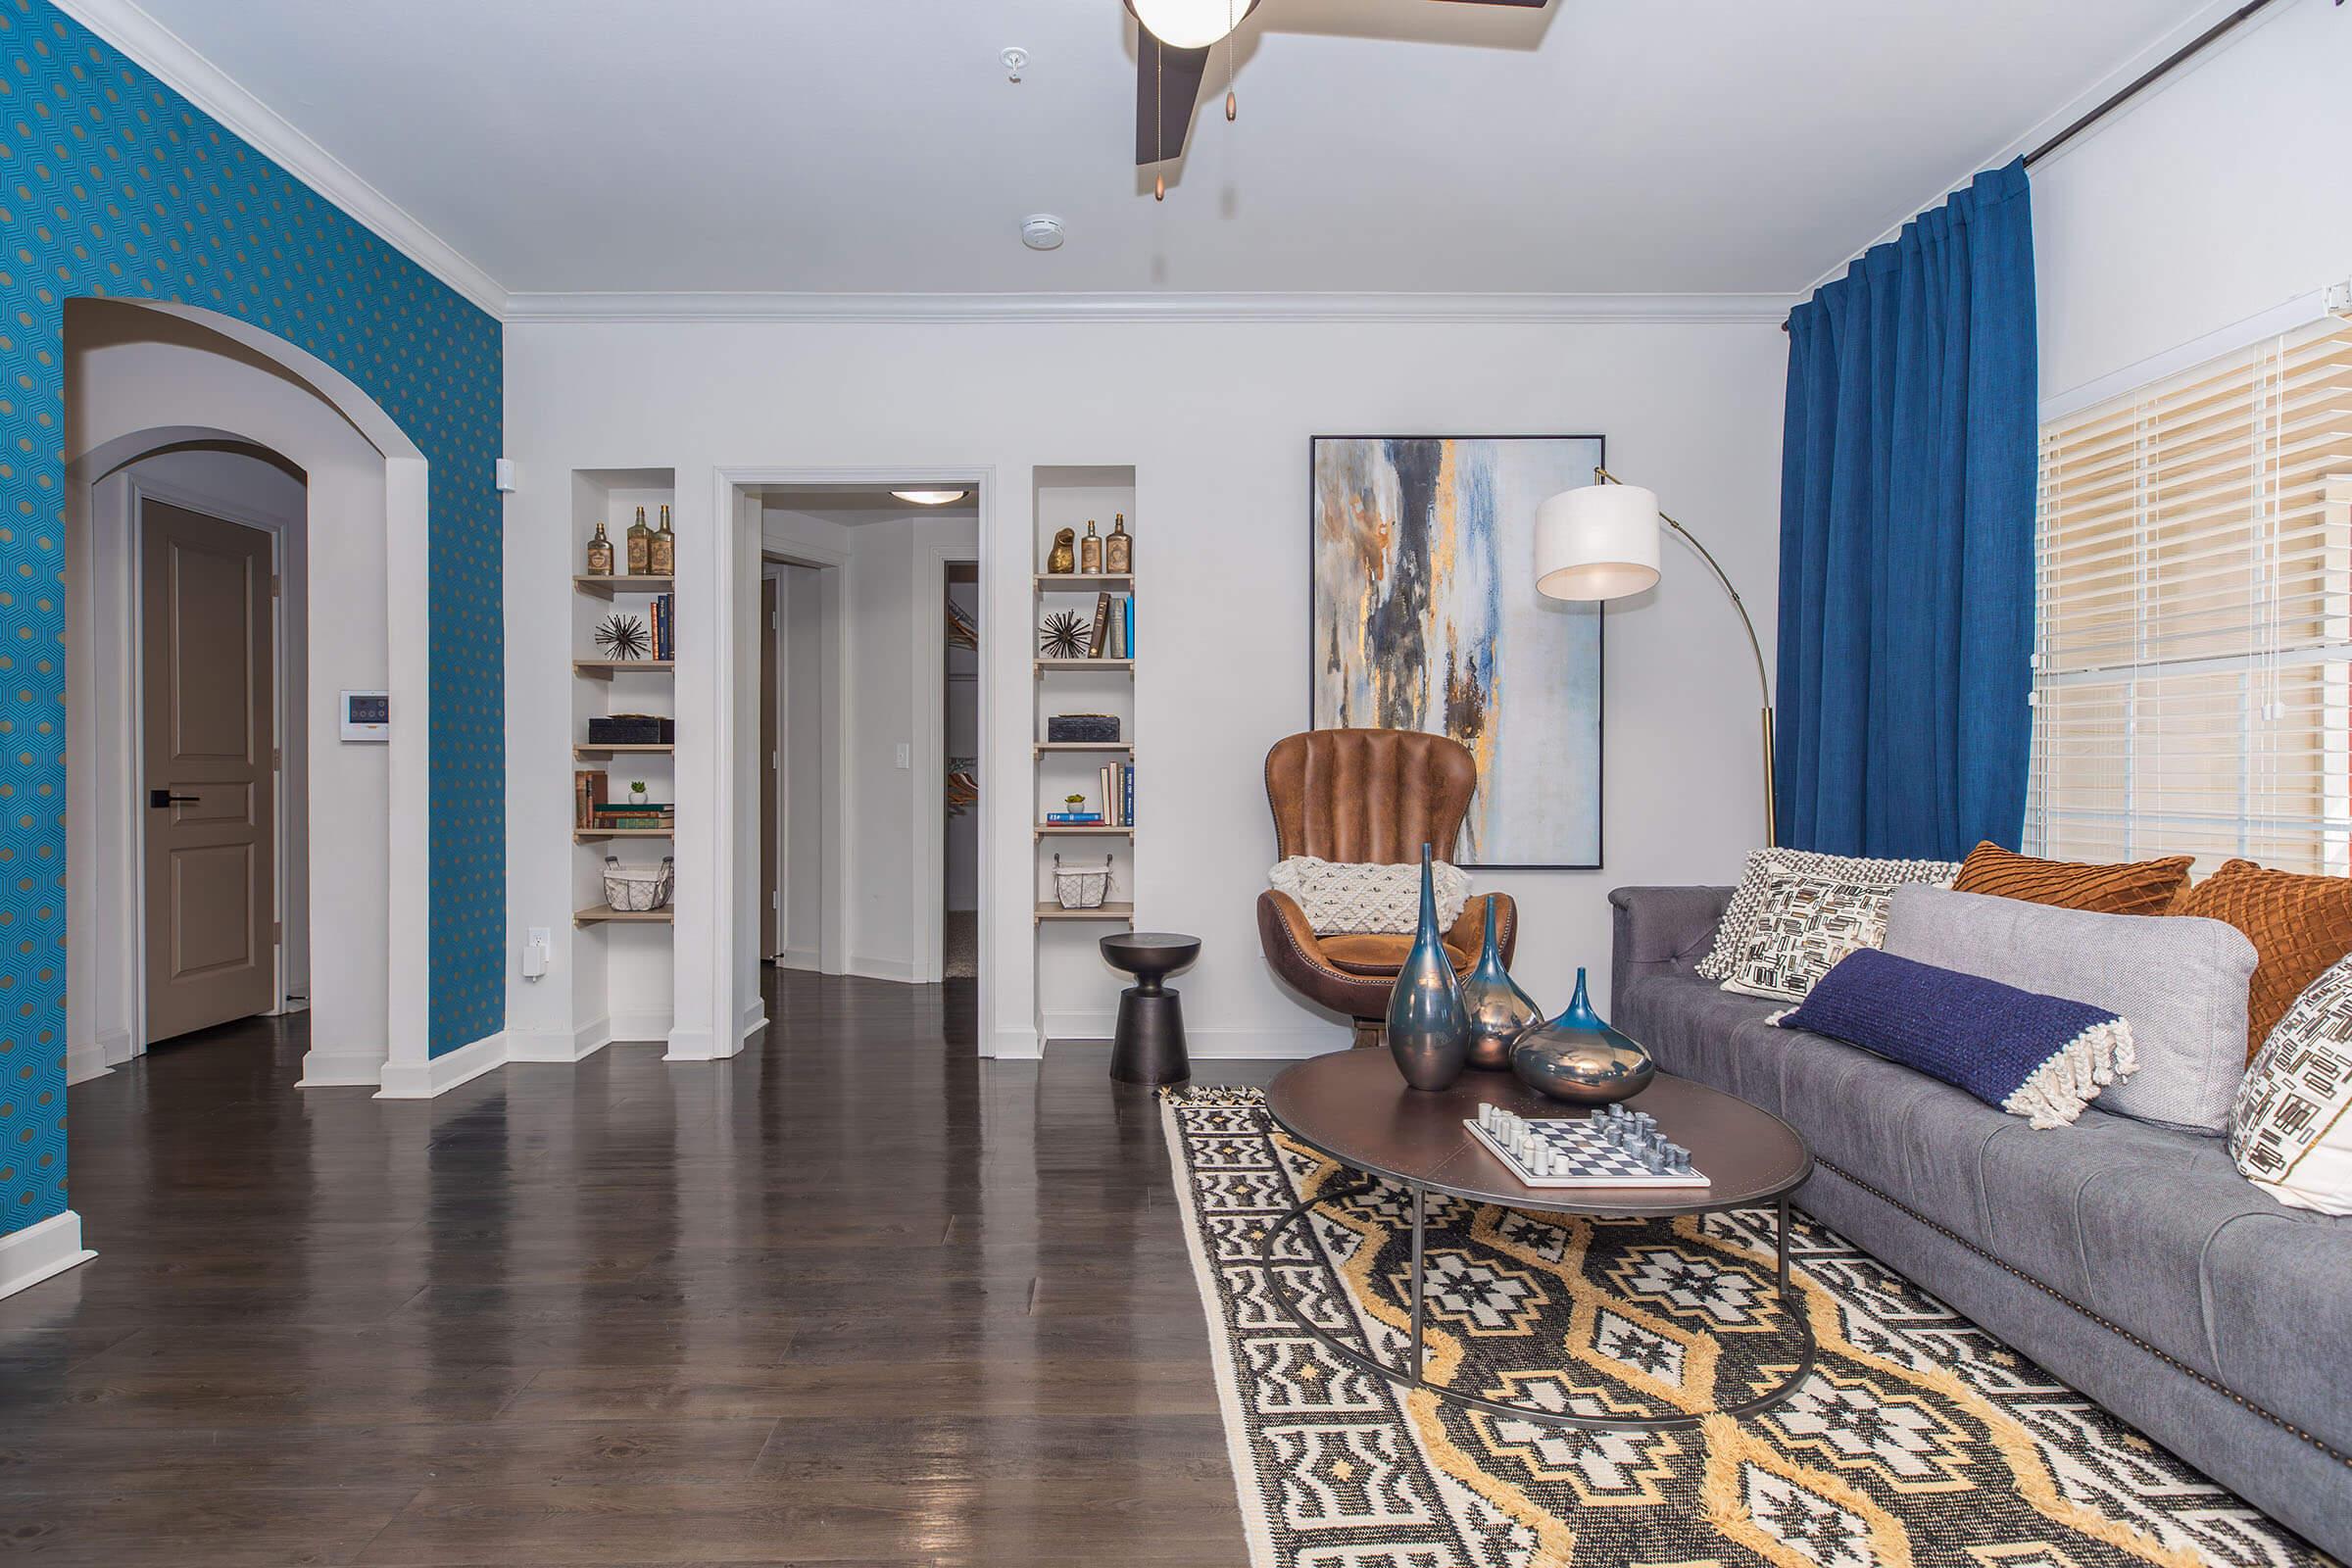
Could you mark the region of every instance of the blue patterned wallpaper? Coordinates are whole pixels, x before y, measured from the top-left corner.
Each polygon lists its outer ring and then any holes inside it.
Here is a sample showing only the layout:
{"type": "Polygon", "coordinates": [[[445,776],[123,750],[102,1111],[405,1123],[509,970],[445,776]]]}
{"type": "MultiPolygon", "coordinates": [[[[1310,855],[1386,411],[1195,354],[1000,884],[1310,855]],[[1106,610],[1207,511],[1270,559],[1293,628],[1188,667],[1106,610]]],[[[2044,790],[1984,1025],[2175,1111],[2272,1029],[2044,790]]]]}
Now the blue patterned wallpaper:
{"type": "Polygon", "coordinates": [[[431,975],[391,977],[393,986],[429,984],[432,1054],[440,1055],[504,1028],[505,854],[501,509],[492,471],[503,430],[500,324],[43,0],[0,0],[0,1234],[51,1217],[67,1207],[66,1099],[62,442],[64,300],[77,295],[179,302],[242,318],[315,354],[348,375],[408,432],[430,463],[431,975]]]}

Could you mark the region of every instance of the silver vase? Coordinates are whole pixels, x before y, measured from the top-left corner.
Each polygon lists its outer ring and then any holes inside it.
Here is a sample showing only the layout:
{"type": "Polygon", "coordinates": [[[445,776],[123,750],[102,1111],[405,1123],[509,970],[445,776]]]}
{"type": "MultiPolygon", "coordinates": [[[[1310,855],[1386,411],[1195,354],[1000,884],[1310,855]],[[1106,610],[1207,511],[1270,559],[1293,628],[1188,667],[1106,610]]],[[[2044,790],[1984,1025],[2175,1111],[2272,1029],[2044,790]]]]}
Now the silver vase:
{"type": "Polygon", "coordinates": [[[1423,845],[1421,857],[1421,905],[1417,936],[1393,988],[1387,1018],[1387,1040],[1392,1055],[1408,1085],[1417,1090],[1436,1091],[1449,1087],[1463,1072],[1468,1053],[1468,1023],[1457,979],[1443,943],[1437,921],[1431,845],[1423,845]]]}
{"type": "Polygon", "coordinates": [[[1459,984],[1469,1027],[1467,1066],[1488,1071],[1508,1071],[1513,1044],[1526,1029],[1542,1020],[1542,1010],[1512,979],[1501,960],[1497,937],[1496,900],[1491,894],[1486,901],[1484,942],[1478,965],[1459,984]]]}
{"type": "Polygon", "coordinates": [[[1655,1077],[1655,1063],[1646,1049],[1602,1021],[1589,1003],[1586,970],[1579,968],[1574,998],[1562,1015],[1526,1031],[1512,1050],[1511,1068],[1520,1081],[1554,1101],[1593,1107],[1634,1097],[1655,1077]]]}

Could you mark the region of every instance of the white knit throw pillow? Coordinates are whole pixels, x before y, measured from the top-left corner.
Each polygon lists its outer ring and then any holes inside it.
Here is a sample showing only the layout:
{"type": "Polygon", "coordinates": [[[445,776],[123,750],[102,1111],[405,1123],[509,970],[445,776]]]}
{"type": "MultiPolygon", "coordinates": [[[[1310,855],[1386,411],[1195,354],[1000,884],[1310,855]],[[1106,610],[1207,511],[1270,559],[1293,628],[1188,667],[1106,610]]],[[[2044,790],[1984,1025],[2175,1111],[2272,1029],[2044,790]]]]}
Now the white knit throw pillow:
{"type": "MultiPolygon", "coordinates": [[[[1418,930],[1420,874],[1419,865],[1329,861],[1310,857],[1291,857],[1278,863],[1269,873],[1269,886],[1296,901],[1318,935],[1370,933],[1410,934],[1418,930]]],[[[1437,860],[1432,871],[1441,929],[1450,929],[1460,915],[1472,890],[1469,874],[1452,864],[1437,860]]]]}

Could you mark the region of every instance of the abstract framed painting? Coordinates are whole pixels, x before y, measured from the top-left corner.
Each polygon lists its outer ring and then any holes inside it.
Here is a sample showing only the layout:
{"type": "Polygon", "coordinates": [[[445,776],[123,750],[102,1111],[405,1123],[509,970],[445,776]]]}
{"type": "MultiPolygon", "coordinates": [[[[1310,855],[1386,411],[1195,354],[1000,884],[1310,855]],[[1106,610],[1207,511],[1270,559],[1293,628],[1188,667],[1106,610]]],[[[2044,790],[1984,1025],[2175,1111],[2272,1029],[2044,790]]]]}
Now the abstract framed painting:
{"type": "Polygon", "coordinates": [[[1602,612],[1599,604],[1569,604],[1541,597],[1532,581],[1534,522],[1538,506],[1556,493],[1590,484],[1604,456],[1599,436],[1361,436],[1314,438],[1311,444],[1311,726],[1387,728],[1444,733],[1467,746],[1479,762],[1479,786],[1465,821],[1459,863],[1488,868],[1598,869],[1602,862],[1602,612]]]}

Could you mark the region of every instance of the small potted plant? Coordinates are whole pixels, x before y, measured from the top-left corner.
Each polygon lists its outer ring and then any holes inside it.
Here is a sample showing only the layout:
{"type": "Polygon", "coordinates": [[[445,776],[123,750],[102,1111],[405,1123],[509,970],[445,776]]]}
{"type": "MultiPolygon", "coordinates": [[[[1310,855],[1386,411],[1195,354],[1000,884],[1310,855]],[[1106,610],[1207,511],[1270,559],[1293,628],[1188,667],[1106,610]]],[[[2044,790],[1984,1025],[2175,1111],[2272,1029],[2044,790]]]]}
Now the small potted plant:
{"type": "Polygon", "coordinates": [[[630,781],[630,800],[632,805],[642,807],[649,803],[649,791],[647,781],[630,781]]]}
{"type": "Polygon", "coordinates": [[[1070,812],[1075,813],[1082,809],[1085,803],[1084,794],[1074,793],[1064,797],[1064,802],[1070,812]]]}

